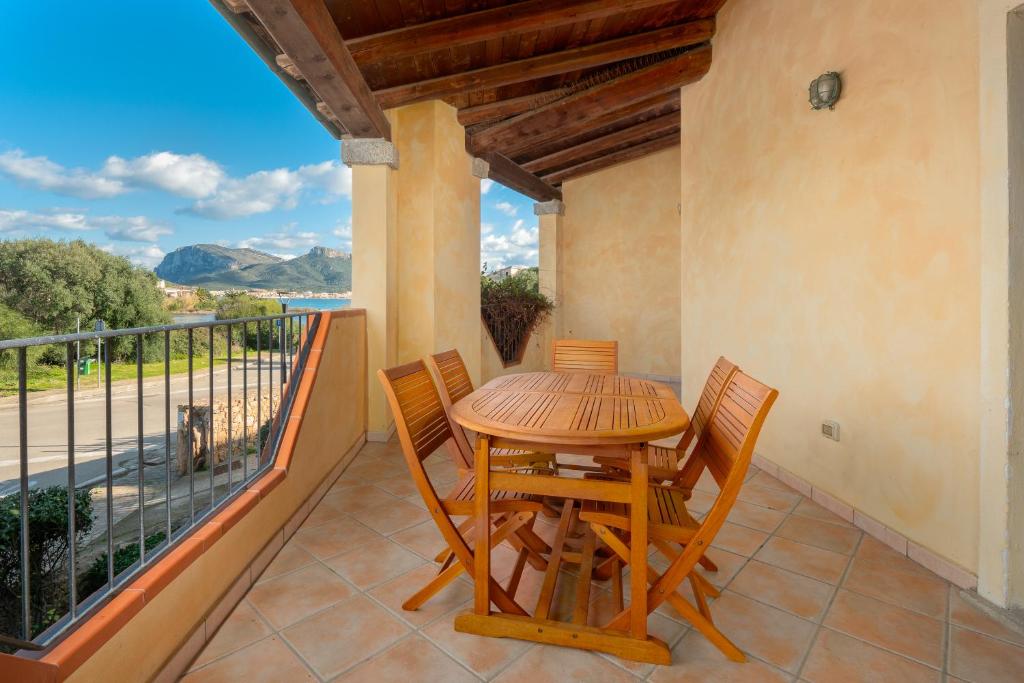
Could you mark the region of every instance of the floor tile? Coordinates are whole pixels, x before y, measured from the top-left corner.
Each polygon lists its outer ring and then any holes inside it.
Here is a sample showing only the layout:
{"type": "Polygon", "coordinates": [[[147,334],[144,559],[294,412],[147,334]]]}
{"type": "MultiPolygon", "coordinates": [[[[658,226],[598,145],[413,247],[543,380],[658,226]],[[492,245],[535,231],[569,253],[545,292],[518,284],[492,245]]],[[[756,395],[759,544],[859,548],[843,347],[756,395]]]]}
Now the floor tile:
{"type": "Polygon", "coordinates": [[[409,626],[363,595],[356,595],[285,629],[280,633],[310,666],[322,677],[330,678],[352,667],[387,647],[410,632],[409,626]]]}
{"type": "Polygon", "coordinates": [[[824,621],[826,626],[937,668],[942,667],[945,623],[879,600],[840,589],[824,621]]]}
{"type": "Polygon", "coordinates": [[[775,531],[786,517],[786,513],[782,512],[743,501],[736,501],[728,516],[730,522],[769,533],[775,531]]]}
{"type": "Polygon", "coordinates": [[[734,524],[726,522],[712,541],[712,546],[716,547],[747,557],[754,555],[768,537],[766,533],[734,524]]]}
{"type": "Polygon", "coordinates": [[[296,532],[292,541],[319,559],[325,559],[363,546],[382,537],[377,533],[350,518],[334,520],[326,524],[311,528],[303,528],[296,532]]]}
{"type": "Polygon", "coordinates": [[[409,476],[408,468],[400,455],[396,457],[357,457],[355,461],[347,467],[339,479],[344,480],[357,479],[366,482],[373,482],[392,477],[404,475],[409,476]]]}
{"type": "Polygon", "coordinates": [[[334,504],[333,499],[329,497],[329,493],[325,495],[314,509],[303,522],[301,528],[310,528],[324,524],[346,516],[346,513],[341,510],[334,504]]]}
{"type": "Polygon", "coordinates": [[[716,494],[696,489],[692,491],[691,498],[686,501],[686,508],[692,514],[699,514],[706,513],[713,505],[717,497],[716,494]]]}
{"type": "Polygon", "coordinates": [[[949,583],[919,567],[906,569],[906,564],[895,561],[877,561],[859,556],[854,558],[844,583],[844,588],[877,598],[927,615],[939,619],[945,619],[949,583]]]}
{"type": "Polygon", "coordinates": [[[257,584],[250,591],[246,599],[276,628],[282,628],[353,595],[354,590],[349,584],[325,567],[315,564],[276,578],[257,584]]]}
{"type": "Polygon", "coordinates": [[[271,636],[214,662],[202,668],[189,673],[181,679],[182,683],[236,683],[240,681],[286,681],[297,683],[304,681],[318,681],[313,674],[278,636],[271,636]]]}
{"type": "Polygon", "coordinates": [[[847,527],[831,524],[807,517],[795,516],[789,516],[777,530],[776,535],[784,538],[831,551],[849,555],[854,551],[862,532],[854,527],[847,527]]]}
{"type": "Polygon", "coordinates": [[[716,627],[741,649],[794,674],[810,644],[816,628],[814,624],[783,611],[754,601],[731,591],[726,591],[713,605],[711,611],[716,627]]]}
{"type": "Polygon", "coordinates": [[[247,601],[242,600],[224,621],[213,637],[206,644],[204,648],[193,663],[190,669],[196,669],[224,655],[235,651],[272,634],[272,630],[247,601]]]}
{"type": "Polygon", "coordinates": [[[831,585],[754,560],[747,564],[729,585],[729,589],[807,619],[816,620],[823,613],[834,590],[831,585]]]}
{"type": "Polygon", "coordinates": [[[766,488],[770,488],[784,492],[800,494],[779,480],[771,476],[767,472],[761,471],[748,480],[745,485],[757,486],[766,488]]]}
{"type": "Polygon", "coordinates": [[[657,683],[704,683],[713,681],[717,683],[783,683],[791,680],[790,676],[760,661],[749,659],[744,663],[737,663],[729,660],[701,634],[695,631],[690,631],[672,648],[672,664],[668,666],[656,666],[648,680],[657,683]]]}
{"type": "Polygon", "coordinates": [[[350,514],[385,503],[397,500],[396,497],[375,486],[366,484],[328,493],[323,500],[333,507],[343,512],[350,514]]]}
{"type": "Polygon", "coordinates": [[[451,620],[441,619],[423,629],[423,634],[442,649],[473,671],[486,679],[491,678],[532,646],[530,642],[513,639],[492,638],[456,632],[451,620]]]}
{"type": "Polygon", "coordinates": [[[718,571],[712,572],[699,565],[696,570],[717,587],[722,588],[736,575],[749,558],[715,547],[710,547],[704,555],[716,564],[718,571]]]}
{"type": "Polygon", "coordinates": [[[960,589],[951,586],[950,601],[950,621],[955,624],[987,635],[1019,645],[1024,646],[1024,633],[1014,629],[992,617],[971,603],[960,595],[960,589]]]}
{"type": "Polygon", "coordinates": [[[316,558],[291,539],[278,553],[256,581],[262,581],[270,579],[306,566],[315,562],[316,558]]]}
{"type": "Polygon", "coordinates": [[[783,512],[790,512],[803,498],[799,493],[749,484],[745,484],[741,489],[737,499],[743,501],[783,512]]]}
{"type": "Polygon", "coordinates": [[[472,584],[462,579],[457,579],[443,589],[417,610],[413,611],[402,610],[401,605],[437,575],[437,565],[425,564],[367,592],[406,621],[417,627],[424,625],[465,605],[473,596],[472,584]]]}
{"type": "Polygon", "coordinates": [[[419,492],[410,473],[406,471],[399,475],[379,480],[375,482],[376,486],[386,491],[392,495],[403,498],[411,496],[419,497],[419,492]]]}
{"type": "Polygon", "coordinates": [[[808,498],[802,497],[800,502],[793,511],[794,515],[813,518],[822,521],[844,526],[853,526],[851,522],[845,520],[819,504],[808,498]]]}
{"type": "Polygon", "coordinates": [[[1024,648],[1007,643],[968,630],[952,627],[949,659],[949,673],[971,683],[1001,683],[1020,682],[1024,676],[1024,648]]]}
{"type": "Polygon", "coordinates": [[[437,681],[447,683],[475,683],[478,679],[448,655],[419,635],[413,634],[350,671],[335,679],[336,683],[412,683],[412,681],[437,681]]]}
{"type": "Polygon", "coordinates": [[[430,514],[424,509],[402,500],[392,500],[352,512],[352,517],[379,533],[387,535],[416,525],[431,520],[430,514]]]}
{"type": "Polygon", "coordinates": [[[775,536],[771,538],[755,556],[756,559],[818,580],[833,584],[838,584],[849,561],[848,556],[775,536]]]}
{"type": "Polygon", "coordinates": [[[388,536],[391,540],[399,543],[427,560],[433,561],[434,557],[442,550],[448,547],[435,523],[431,520],[417,525],[388,536]]]}
{"type": "Polygon", "coordinates": [[[941,673],[924,665],[829,629],[822,629],[809,655],[801,673],[801,678],[812,683],[888,683],[894,681],[905,683],[938,683],[941,679],[941,673]]]}
{"type": "Polygon", "coordinates": [[[355,586],[363,590],[396,577],[424,564],[423,558],[385,538],[379,538],[368,543],[355,550],[324,560],[325,564],[355,586]]]}
{"type": "Polygon", "coordinates": [[[599,656],[593,653],[580,650],[543,645],[536,645],[502,672],[494,681],[504,683],[518,683],[524,681],[531,683],[560,683],[568,681],[615,683],[637,682],[637,678],[599,656]]]}

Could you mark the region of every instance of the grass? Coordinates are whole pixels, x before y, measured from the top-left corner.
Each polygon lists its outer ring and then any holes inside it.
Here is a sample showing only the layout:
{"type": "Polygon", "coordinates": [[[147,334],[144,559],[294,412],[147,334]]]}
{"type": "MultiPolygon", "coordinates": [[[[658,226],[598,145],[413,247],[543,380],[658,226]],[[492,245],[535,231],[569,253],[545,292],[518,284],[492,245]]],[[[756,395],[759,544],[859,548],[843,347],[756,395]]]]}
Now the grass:
{"type": "MultiPolygon", "coordinates": [[[[66,369],[61,366],[35,365],[27,369],[27,391],[32,392],[66,388],[66,369]]],[[[17,394],[18,385],[17,368],[0,368],[0,397],[17,394]]],[[[136,363],[111,363],[111,378],[112,382],[136,378],[136,363]]],[[[158,377],[164,375],[164,361],[143,364],[143,378],[158,377]]],[[[95,389],[97,374],[104,371],[103,366],[93,364],[91,374],[81,376],[82,389],[95,389]]],[[[188,357],[171,359],[170,370],[171,375],[185,374],[188,369],[188,357]]],[[[205,356],[193,358],[193,370],[200,370],[209,367],[209,359],[205,356]]],[[[214,358],[214,366],[226,364],[226,358],[214,358]]]]}

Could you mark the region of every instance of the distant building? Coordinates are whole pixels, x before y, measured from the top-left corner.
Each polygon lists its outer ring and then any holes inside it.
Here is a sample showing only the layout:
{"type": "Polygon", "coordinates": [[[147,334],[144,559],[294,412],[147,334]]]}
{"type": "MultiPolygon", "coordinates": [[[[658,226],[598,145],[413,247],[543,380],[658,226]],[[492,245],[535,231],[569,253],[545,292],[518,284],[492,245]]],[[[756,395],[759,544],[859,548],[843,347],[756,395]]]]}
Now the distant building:
{"type": "Polygon", "coordinates": [[[499,269],[487,274],[488,278],[495,282],[499,282],[511,277],[513,277],[519,273],[529,268],[528,266],[520,265],[515,265],[499,269]]]}

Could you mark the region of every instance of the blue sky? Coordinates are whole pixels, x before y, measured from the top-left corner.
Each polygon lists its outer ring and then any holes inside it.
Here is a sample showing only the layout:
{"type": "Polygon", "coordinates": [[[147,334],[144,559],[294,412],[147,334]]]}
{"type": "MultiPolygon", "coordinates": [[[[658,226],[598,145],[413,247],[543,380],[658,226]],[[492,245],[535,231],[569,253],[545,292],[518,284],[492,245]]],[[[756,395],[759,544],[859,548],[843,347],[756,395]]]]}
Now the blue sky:
{"type": "MultiPolygon", "coordinates": [[[[97,0],[88,3],[67,1],[6,3],[0,36],[6,55],[0,71],[0,239],[43,237],[87,240],[152,268],[168,250],[199,242],[252,247],[283,256],[300,255],[316,244],[350,250],[350,172],[339,161],[339,146],[210,5],[202,0],[162,3],[97,0]]],[[[482,259],[492,268],[516,264],[536,265],[536,223],[529,198],[484,180],[481,189],[482,259]]]]}

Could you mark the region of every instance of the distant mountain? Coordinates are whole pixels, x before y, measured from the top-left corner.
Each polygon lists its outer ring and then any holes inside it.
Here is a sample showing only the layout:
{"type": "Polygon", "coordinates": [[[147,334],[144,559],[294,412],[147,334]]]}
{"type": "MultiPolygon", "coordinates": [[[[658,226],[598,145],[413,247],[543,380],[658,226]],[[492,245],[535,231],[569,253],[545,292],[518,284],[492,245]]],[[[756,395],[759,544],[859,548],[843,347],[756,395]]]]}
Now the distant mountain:
{"type": "Polygon", "coordinates": [[[156,274],[163,279],[182,284],[217,289],[253,288],[273,290],[327,292],[342,292],[351,290],[351,255],[324,247],[313,247],[307,254],[287,260],[252,249],[235,249],[206,244],[200,244],[180,248],[168,254],[155,270],[156,274]]]}

